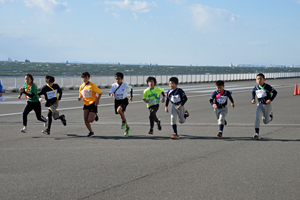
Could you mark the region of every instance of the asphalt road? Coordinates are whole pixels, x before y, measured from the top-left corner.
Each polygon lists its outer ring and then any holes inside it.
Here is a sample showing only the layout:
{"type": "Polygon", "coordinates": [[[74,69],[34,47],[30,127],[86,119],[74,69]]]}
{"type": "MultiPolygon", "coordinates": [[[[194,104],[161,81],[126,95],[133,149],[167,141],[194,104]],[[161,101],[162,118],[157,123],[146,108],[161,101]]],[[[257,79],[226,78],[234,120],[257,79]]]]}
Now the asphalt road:
{"type": "MultiPolygon", "coordinates": [[[[67,123],[66,128],[59,121],[54,121],[50,136],[42,134],[43,123],[37,121],[33,112],[28,117],[28,133],[21,133],[22,123],[22,112],[26,101],[17,99],[18,93],[4,93],[6,100],[0,104],[0,199],[138,199],[264,199],[300,199],[300,143],[299,104],[300,96],[293,96],[294,86],[299,83],[300,79],[278,79],[265,81],[278,90],[278,95],[273,102],[274,119],[270,124],[261,126],[261,141],[252,140],[256,105],[251,104],[251,91],[256,81],[226,82],[225,89],[232,91],[236,107],[229,107],[227,122],[222,139],[217,139],[218,127],[216,117],[209,103],[209,97],[215,89],[214,83],[179,85],[186,92],[189,99],[186,105],[190,115],[185,124],[178,124],[179,140],[171,140],[172,130],[170,123],[170,114],[164,112],[164,104],[161,105],[158,115],[162,122],[162,131],[154,130],[154,135],[148,135],[149,127],[149,113],[142,99],[142,93],[145,87],[134,87],[134,101],[130,103],[125,114],[131,129],[129,137],[124,137],[120,117],[114,114],[113,99],[108,97],[109,89],[103,89],[103,96],[100,101],[99,112],[99,121],[91,124],[96,137],[86,138],[88,132],[83,121],[83,102],[77,102],[78,91],[71,90],[65,91],[59,106],[60,112],[66,115],[67,123]]],[[[45,117],[47,112],[43,101],[43,114],[45,117]]],[[[167,90],[168,86],[161,86],[167,90]]]]}

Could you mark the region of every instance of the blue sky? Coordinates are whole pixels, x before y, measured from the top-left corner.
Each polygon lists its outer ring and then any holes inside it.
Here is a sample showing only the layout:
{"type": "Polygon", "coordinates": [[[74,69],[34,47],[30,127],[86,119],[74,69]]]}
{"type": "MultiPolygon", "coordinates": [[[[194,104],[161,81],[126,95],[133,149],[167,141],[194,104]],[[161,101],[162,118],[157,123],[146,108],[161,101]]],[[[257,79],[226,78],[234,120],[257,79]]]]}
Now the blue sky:
{"type": "Polygon", "coordinates": [[[232,62],[234,64],[263,64],[300,65],[300,0],[161,0],[146,1],[116,0],[108,1],[72,0],[0,0],[0,60],[5,60],[9,57],[14,60],[22,61],[27,58],[33,62],[60,62],[71,61],[94,62],[149,63],[167,65],[228,65],[232,62]]]}

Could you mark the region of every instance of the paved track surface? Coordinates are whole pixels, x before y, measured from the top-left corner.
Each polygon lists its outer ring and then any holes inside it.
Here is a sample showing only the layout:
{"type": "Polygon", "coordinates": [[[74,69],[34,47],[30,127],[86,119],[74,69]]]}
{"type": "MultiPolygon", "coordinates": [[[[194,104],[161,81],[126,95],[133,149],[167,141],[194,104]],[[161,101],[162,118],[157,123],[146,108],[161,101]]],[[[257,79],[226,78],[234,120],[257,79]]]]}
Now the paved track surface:
{"type": "MultiPolygon", "coordinates": [[[[300,143],[299,106],[300,96],[293,96],[294,86],[300,79],[279,79],[265,81],[278,90],[278,95],[273,104],[274,119],[270,124],[261,126],[261,141],[252,140],[256,105],[251,104],[251,91],[256,81],[226,82],[225,89],[232,91],[236,107],[229,110],[223,139],[217,139],[218,126],[213,110],[208,101],[210,96],[215,89],[214,83],[191,84],[178,85],[185,90],[189,98],[185,108],[191,113],[185,124],[178,126],[180,140],[171,140],[172,130],[170,123],[170,114],[165,113],[163,103],[157,115],[161,119],[163,127],[162,131],[154,130],[154,135],[148,135],[149,125],[148,110],[142,100],[142,93],[145,87],[134,87],[134,102],[130,103],[125,114],[131,128],[130,137],[124,137],[119,116],[114,114],[113,99],[108,97],[109,89],[103,89],[103,97],[100,101],[99,112],[100,120],[92,124],[95,134],[94,138],[85,138],[88,132],[83,122],[82,102],[77,101],[78,91],[65,91],[59,107],[61,112],[66,115],[68,125],[64,127],[60,122],[54,121],[50,137],[41,133],[43,123],[36,121],[34,113],[28,115],[28,133],[19,133],[22,126],[21,114],[26,100],[17,100],[18,93],[3,94],[7,99],[0,103],[0,199],[138,199],[271,199],[300,199],[300,143]]],[[[43,103],[43,116],[47,113],[43,103]]]]}

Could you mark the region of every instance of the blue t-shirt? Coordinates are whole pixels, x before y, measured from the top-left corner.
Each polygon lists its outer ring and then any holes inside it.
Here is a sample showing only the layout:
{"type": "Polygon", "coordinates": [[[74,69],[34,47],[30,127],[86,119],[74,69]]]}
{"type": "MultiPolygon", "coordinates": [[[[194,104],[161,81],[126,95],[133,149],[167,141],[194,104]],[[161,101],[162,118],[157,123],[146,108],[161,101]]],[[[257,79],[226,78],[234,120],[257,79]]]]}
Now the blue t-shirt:
{"type": "Polygon", "coordinates": [[[3,92],[3,86],[2,88],[1,80],[0,82],[0,92],[3,92]]]}
{"type": "Polygon", "coordinates": [[[268,84],[264,83],[264,85],[260,87],[263,87],[261,88],[260,89],[259,85],[256,85],[252,91],[252,99],[255,99],[255,96],[257,96],[258,102],[264,104],[266,104],[266,101],[269,100],[273,101],[277,94],[277,92],[273,87],[268,84]],[[272,92],[272,96],[271,94],[272,92]]]}
{"type": "Polygon", "coordinates": [[[212,95],[209,101],[210,101],[211,105],[216,104],[217,104],[218,108],[226,107],[228,99],[228,97],[233,104],[234,102],[234,101],[231,95],[232,93],[232,92],[225,90],[224,91],[224,92],[217,100],[216,97],[220,92],[219,91],[215,91],[212,95]]]}

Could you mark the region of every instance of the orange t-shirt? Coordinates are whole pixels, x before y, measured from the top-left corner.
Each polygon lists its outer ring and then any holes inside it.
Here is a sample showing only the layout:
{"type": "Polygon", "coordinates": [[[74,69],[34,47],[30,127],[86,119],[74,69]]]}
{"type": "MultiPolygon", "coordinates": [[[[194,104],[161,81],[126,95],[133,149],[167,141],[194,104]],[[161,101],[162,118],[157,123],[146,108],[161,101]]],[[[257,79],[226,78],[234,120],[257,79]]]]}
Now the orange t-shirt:
{"type": "Polygon", "coordinates": [[[82,84],[79,89],[79,96],[82,97],[83,97],[83,101],[86,106],[93,104],[96,100],[97,98],[96,93],[101,94],[102,94],[102,90],[94,84],[90,82],[90,83],[85,86],[85,83],[82,84]]]}

